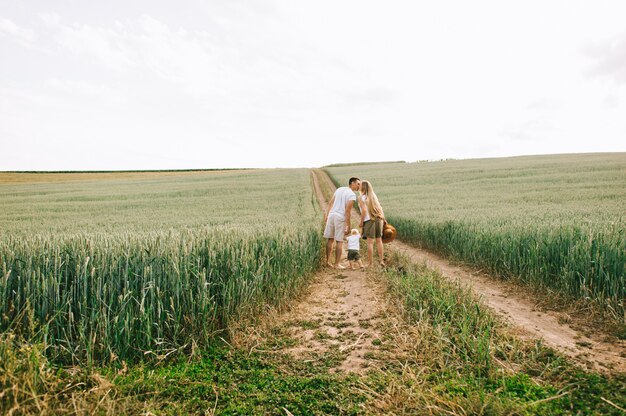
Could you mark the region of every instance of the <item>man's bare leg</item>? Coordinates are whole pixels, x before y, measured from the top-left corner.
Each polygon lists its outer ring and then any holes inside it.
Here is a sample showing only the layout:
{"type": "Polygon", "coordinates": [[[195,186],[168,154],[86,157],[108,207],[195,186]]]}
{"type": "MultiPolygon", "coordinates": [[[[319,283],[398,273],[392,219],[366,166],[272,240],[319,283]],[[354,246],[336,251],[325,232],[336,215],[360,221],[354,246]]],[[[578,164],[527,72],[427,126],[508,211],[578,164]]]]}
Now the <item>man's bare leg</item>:
{"type": "Polygon", "coordinates": [[[327,239],[326,248],[326,263],[327,265],[332,267],[331,260],[331,254],[333,249],[334,239],[330,238],[331,239],[327,239]]]}
{"type": "Polygon", "coordinates": [[[341,241],[336,241],[335,256],[335,268],[342,269],[346,268],[339,263],[341,259],[343,242],[341,241]]]}

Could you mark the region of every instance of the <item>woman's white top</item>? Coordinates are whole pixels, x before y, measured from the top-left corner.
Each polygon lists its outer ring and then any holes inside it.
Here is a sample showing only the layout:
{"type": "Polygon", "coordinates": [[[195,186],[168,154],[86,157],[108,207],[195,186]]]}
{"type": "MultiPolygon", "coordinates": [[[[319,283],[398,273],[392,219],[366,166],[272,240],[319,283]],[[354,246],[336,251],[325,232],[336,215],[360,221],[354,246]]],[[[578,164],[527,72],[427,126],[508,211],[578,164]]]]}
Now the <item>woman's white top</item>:
{"type": "Polygon", "coordinates": [[[363,222],[368,221],[371,219],[367,206],[367,199],[365,194],[363,194],[362,196],[361,194],[361,199],[364,203],[364,208],[365,216],[363,222]]]}
{"type": "Polygon", "coordinates": [[[361,238],[360,234],[356,234],[358,235],[351,235],[347,238],[348,244],[348,249],[351,250],[359,250],[360,236],[361,238]]]}

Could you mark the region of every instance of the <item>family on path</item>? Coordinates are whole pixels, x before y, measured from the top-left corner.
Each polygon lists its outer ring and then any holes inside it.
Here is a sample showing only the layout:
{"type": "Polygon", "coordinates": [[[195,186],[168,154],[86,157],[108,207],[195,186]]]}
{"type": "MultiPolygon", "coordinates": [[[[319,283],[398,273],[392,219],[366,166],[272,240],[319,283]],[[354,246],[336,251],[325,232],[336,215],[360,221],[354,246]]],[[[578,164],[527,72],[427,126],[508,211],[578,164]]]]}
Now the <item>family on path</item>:
{"type": "MultiPolygon", "coordinates": [[[[385,266],[382,236],[385,219],[383,210],[370,182],[355,177],[351,177],[347,186],[341,187],[336,190],[328,205],[324,218],[325,224],[324,236],[327,240],[326,247],[326,262],[328,266],[340,269],[346,269],[340,262],[343,250],[343,240],[350,233],[351,225],[351,212],[354,201],[358,201],[361,214],[359,226],[362,230],[362,236],[367,240],[368,267],[373,266],[373,247],[376,242],[380,264],[385,266]],[[330,263],[334,244],[335,246],[335,263],[330,263]],[[360,192],[358,199],[356,192],[360,192]]],[[[354,262],[360,262],[358,238],[354,239],[358,234],[358,230],[354,230],[349,241],[349,254],[348,259],[354,267],[354,262]]]]}

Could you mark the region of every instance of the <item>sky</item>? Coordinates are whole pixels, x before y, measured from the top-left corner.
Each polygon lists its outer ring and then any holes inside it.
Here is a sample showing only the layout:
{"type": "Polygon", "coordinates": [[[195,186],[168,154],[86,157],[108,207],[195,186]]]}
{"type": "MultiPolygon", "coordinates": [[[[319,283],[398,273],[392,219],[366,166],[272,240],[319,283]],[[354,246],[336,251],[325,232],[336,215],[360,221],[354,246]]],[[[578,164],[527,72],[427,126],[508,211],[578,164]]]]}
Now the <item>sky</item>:
{"type": "Polygon", "coordinates": [[[179,0],[175,1],[0,0],[0,170],[118,170],[256,167],[308,167],[362,161],[463,159],[538,154],[626,151],[626,4],[623,0],[420,1],[179,0]]]}

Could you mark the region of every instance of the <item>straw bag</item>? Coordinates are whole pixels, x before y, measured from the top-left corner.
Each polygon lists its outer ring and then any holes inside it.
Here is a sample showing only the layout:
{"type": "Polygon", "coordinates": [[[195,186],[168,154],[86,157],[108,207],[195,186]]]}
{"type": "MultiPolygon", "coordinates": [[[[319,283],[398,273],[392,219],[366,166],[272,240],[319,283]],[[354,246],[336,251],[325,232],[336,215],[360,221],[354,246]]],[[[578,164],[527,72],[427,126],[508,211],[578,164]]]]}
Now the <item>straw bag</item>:
{"type": "Polygon", "coordinates": [[[382,241],[384,244],[389,243],[395,240],[397,232],[394,226],[393,226],[385,221],[383,226],[382,241]]]}

